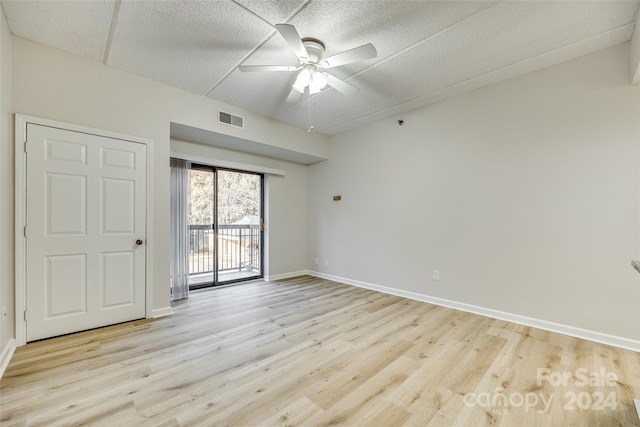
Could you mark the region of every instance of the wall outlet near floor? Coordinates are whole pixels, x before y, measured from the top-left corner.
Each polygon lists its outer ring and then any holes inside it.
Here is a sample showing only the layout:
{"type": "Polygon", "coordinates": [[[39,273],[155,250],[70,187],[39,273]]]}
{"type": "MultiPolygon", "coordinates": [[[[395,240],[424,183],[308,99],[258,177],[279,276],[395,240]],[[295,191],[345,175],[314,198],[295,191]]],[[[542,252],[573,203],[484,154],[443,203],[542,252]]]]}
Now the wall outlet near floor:
{"type": "Polygon", "coordinates": [[[434,270],[432,275],[433,279],[434,280],[438,281],[440,278],[439,274],[439,270],[434,270]]]}
{"type": "Polygon", "coordinates": [[[314,261],[315,263],[315,265],[319,265],[319,259],[316,257],[314,261]]]}
{"type": "Polygon", "coordinates": [[[325,259],[324,263],[325,267],[328,267],[329,265],[329,260],[327,259],[325,259]]]}

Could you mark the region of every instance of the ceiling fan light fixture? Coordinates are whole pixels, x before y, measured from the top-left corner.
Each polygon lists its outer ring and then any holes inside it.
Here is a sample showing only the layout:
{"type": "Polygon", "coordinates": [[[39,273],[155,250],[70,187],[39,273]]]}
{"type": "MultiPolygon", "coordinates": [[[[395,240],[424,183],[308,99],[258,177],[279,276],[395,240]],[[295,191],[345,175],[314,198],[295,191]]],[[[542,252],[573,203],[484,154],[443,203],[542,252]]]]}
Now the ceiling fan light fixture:
{"type": "Polygon", "coordinates": [[[309,93],[314,94],[319,93],[323,88],[327,86],[328,82],[326,75],[326,73],[322,73],[310,68],[303,68],[298,75],[295,82],[292,87],[297,91],[301,93],[304,93],[307,86],[309,87],[309,93]]]}
{"type": "Polygon", "coordinates": [[[335,54],[324,59],[325,47],[323,42],[314,38],[301,38],[294,26],[289,24],[275,24],[276,29],[296,56],[298,60],[299,66],[287,65],[241,65],[237,68],[243,72],[269,71],[273,72],[290,71],[298,71],[296,79],[286,100],[288,102],[296,102],[299,98],[298,94],[304,94],[309,86],[308,94],[317,94],[328,86],[345,95],[353,95],[358,93],[358,89],[345,81],[328,72],[320,71],[359,61],[375,58],[377,54],[375,47],[370,43],[335,54]]]}
{"type": "Polygon", "coordinates": [[[312,73],[310,83],[309,82],[310,93],[317,93],[321,91],[327,85],[328,81],[324,73],[319,72],[315,71],[317,72],[312,73]]]}
{"type": "Polygon", "coordinates": [[[297,77],[295,82],[292,87],[297,91],[303,94],[306,87],[308,86],[312,78],[310,70],[305,68],[300,71],[297,77]]]}

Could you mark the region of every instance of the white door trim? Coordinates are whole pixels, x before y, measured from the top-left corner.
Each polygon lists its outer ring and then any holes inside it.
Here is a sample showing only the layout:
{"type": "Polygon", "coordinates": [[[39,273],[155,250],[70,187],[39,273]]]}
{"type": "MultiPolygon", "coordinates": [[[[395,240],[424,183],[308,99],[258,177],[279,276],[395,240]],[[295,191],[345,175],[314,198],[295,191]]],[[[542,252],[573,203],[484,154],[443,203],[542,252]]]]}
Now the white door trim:
{"type": "Polygon", "coordinates": [[[15,340],[16,346],[26,345],[26,326],[24,315],[26,308],[26,240],[24,233],[26,222],[26,167],[25,144],[27,136],[27,127],[28,123],[101,136],[144,144],[147,146],[147,162],[146,241],[145,302],[145,318],[153,318],[153,276],[153,202],[153,167],[152,156],[153,140],[92,128],[30,116],[15,113],[15,276],[15,340]]]}

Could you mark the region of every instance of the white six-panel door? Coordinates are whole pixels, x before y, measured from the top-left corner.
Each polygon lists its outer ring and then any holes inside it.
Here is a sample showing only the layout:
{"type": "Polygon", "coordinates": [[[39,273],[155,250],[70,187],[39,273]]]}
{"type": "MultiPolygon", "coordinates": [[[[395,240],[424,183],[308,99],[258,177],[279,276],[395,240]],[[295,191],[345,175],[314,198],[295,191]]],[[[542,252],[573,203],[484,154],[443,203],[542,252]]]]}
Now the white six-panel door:
{"type": "Polygon", "coordinates": [[[26,187],[26,339],[30,341],[145,317],[145,257],[147,148],[144,144],[34,124],[27,124],[26,187]]]}

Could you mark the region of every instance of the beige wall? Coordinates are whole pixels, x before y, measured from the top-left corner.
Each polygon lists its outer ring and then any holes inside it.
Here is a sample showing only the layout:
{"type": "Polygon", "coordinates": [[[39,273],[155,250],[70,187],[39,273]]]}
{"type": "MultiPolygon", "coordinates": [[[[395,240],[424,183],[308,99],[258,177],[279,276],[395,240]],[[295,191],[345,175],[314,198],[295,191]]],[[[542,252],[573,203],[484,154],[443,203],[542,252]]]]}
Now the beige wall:
{"type": "MultiPolygon", "coordinates": [[[[143,78],[109,68],[103,65],[13,36],[13,80],[13,112],[147,138],[153,140],[153,234],[146,239],[153,248],[154,260],[153,308],[160,309],[169,306],[168,278],[169,274],[169,185],[170,122],[175,122],[210,131],[234,136],[319,157],[326,157],[327,138],[316,134],[310,135],[305,131],[208,98],[183,91],[143,78]],[[218,124],[216,119],[219,108],[245,117],[245,129],[241,130],[218,124]]],[[[291,269],[297,271],[306,269],[305,251],[288,252],[285,244],[279,244],[279,252],[270,254],[274,270],[291,269]]],[[[302,192],[297,190],[295,196],[306,200],[306,182],[301,178],[302,192]]],[[[291,167],[297,171],[291,175],[303,175],[301,167],[291,167]]],[[[3,291],[9,292],[7,283],[2,283],[3,291]]],[[[307,224],[302,222],[296,225],[304,230],[307,224]]],[[[306,249],[306,241],[302,238],[301,245],[306,249]]],[[[9,248],[2,242],[3,252],[9,248]]],[[[3,227],[10,226],[3,219],[3,227]]],[[[4,209],[12,210],[6,204],[4,209]]],[[[301,222],[298,216],[294,221],[301,222]]]]}
{"type": "Polygon", "coordinates": [[[11,85],[11,61],[12,39],[3,11],[0,10],[0,310],[6,310],[0,312],[0,353],[4,349],[9,340],[14,337],[14,254],[14,227],[13,196],[14,190],[13,167],[13,135],[11,85]]]}
{"type": "Polygon", "coordinates": [[[630,267],[630,260],[640,258],[639,198],[640,87],[629,85],[629,44],[624,44],[470,93],[403,115],[404,126],[398,126],[396,116],[332,138],[329,160],[310,167],[309,186],[309,235],[308,266],[323,274],[495,310],[633,340],[640,341],[640,275],[630,267]],[[433,269],[440,271],[440,281],[432,280],[433,269]],[[343,195],[341,203],[330,200],[333,194],[343,195]]]}

